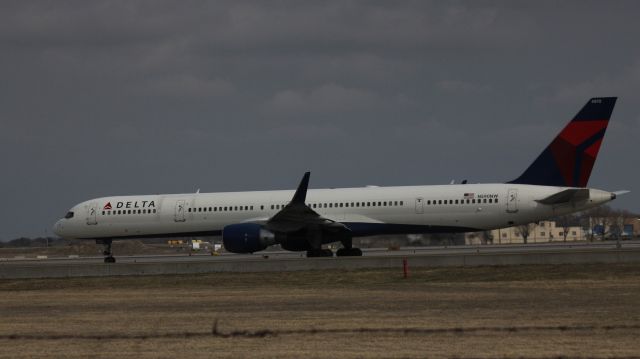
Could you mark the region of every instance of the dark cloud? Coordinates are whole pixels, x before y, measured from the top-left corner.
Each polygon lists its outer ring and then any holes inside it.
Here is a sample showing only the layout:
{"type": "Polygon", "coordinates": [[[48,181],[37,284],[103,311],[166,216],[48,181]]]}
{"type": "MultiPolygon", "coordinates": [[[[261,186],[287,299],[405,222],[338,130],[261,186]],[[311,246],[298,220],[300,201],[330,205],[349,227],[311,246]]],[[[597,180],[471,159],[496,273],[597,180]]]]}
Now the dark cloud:
{"type": "Polygon", "coordinates": [[[0,3],[0,160],[4,165],[1,239],[42,234],[72,204],[101,195],[122,194],[291,188],[305,169],[313,170],[312,187],[335,186],[437,184],[467,178],[473,182],[510,180],[519,174],[589,97],[619,95],[620,99],[589,185],[612,190],[627,188],[636,191],[615,204],[640,212],[640,191],[633,187],[640,177],[634,156],[640,128],[640,48],[635,46],[640,30],[636,17],[640,6],[635,2],[488,2],[346,2],[68,1],[7,1],[0,3]]]}

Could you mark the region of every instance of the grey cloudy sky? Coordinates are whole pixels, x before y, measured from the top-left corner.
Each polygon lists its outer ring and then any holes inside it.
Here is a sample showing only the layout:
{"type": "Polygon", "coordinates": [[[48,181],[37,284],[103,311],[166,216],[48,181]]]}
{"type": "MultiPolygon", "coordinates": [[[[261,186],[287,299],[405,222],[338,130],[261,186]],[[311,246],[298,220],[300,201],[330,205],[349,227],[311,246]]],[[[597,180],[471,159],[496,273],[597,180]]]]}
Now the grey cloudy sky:
{"type": "Polygon", "coordinates": [[[247,190],[293,188],[305,170],[312,170],[311,187],[436,184],[465,179],[474,182],[502,182],[517,177],[591,96],[620,96],[589,185],[608,190],[628,189],[636,191],[613,205],[640,212],[638,141],[640,133],[640,22],[640,1],[503,1],[399,2],[201,1],[1,1],[0,6],[0,159],[2,168],[0,240],[41,235],[76,202],[105,195],[247,190]]]}

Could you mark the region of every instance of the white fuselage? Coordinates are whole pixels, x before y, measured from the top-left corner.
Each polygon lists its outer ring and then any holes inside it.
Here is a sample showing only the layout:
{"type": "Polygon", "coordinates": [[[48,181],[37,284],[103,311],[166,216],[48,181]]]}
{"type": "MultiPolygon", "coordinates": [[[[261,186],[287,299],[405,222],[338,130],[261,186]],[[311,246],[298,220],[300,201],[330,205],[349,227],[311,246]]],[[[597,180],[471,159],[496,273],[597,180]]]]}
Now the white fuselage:
{"type": "MultiPolygon", "coordinates": [[[[546,205],[536,201],[566,189],[561,187],[509,184],[467,184],[459,185],[348,188],[338,189],[310,189],[307,193],[306,202],[309,207],[324,217],[344,224],[352,229],[354,236],[394,233],[457,232],[493,229],[538,221],[557,215],[580,211],[608,202],[614,198],[610,192],[590,189],[588,199],[557,205],[546,205]]],[[[90,200],[74,206],[67,217],[57,222],[53,230],[63,238],[84,238],[88,239],[169,236],[219,235],[225,226],[245,222],[264,222],[277,213],[291,200],[294,190],[279,191],[229,192],[107,197],[90,200]]]]}

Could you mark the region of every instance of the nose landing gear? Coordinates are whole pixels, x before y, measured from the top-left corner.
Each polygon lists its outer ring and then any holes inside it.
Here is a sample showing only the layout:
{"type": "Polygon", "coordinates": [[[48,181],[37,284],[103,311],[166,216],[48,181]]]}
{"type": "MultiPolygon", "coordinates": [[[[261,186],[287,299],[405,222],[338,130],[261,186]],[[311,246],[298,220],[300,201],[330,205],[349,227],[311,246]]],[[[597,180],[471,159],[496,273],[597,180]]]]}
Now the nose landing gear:
{"type": "Polygon", "coordinates": [[[100,240],[96,240],[97,245],[98,244],[103,244],[103,247],[104,263],[115,263],[116,261],[117,260],[113,257],[112,248],[112,240],[110,239],[102,239],[100,240]]]}

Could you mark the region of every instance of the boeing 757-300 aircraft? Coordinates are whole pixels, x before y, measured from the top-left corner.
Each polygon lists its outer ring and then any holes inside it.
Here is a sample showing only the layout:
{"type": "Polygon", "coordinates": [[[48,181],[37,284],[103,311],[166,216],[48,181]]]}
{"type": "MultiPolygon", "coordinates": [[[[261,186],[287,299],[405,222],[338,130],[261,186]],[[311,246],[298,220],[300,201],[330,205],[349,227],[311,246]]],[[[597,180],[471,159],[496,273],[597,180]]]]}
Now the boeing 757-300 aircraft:
{"type": "Polygon", "coordinates": [[[380,234],[404,234],[481,231],[529,223],[594,207],[610,201],[626,191],[611,192],[586,187],[616,101],[615,97],[591,98],[587,103],[521,176],[506,183],[324,189],[308,189],[310,173],[305,173],[297,190],[121,196],[92,199],[73,206],[54,226],[55,233],[64,238],[90,239],[104,245],[105,263],[115,263],[111,248],[112,240],[123,239],[169,237],[221,236],[226,250],[235,253],[253,253],[277,244],[289,251],[306,251],[308,257],[333,256],[333,251],[322,248],[323,243],[341,242],[342,248],[337,251],[337,256],[359,256],[363,253],[352,245],[352,238],[380,234]]]}

